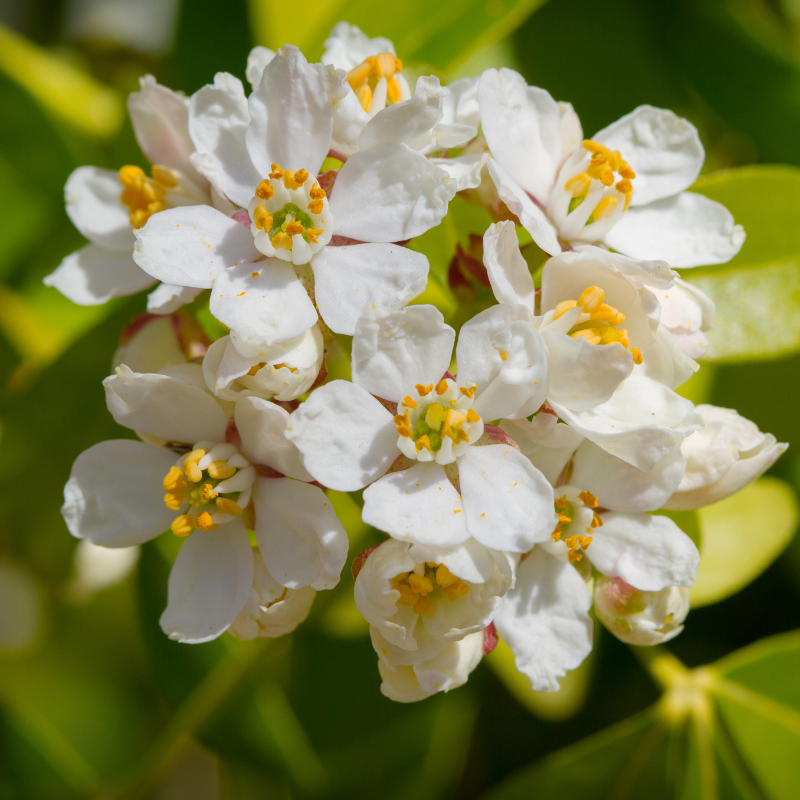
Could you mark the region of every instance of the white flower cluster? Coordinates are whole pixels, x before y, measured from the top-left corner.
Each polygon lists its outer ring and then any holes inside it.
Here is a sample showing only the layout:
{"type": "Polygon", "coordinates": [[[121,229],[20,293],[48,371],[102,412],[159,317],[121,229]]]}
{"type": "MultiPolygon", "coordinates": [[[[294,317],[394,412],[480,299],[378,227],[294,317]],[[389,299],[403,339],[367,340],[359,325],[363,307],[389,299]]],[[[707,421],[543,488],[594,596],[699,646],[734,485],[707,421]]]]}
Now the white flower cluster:
{"type": "Polygon", "coordinates": [[[203,643],[226,631],[241,638],[287,634],[307,616],[315,593],[337,585],[347,558],[349,540],[326,492],[363,492],[363,520],[389,537],[354,561],[355,603],[370,626],[386,696],[408,702],[460,686],[500,635],[537,691],[556,690],[559,678],[582,662],[592,647],[590,608],[617,637],[637,645],[665,641],[681,631],[700,555],[694,543],[661,509],[689,510],[724,498],[760,476],[786,448],[731,410],[694,405],[674,391],[698,369],[715,307],[672,269],[725,262],[738,253],[745,235],[723,206],[689,190],[705,160],[696,128],[671,112],[643,105],[588,140],[572,107],[504,68],[443,87],[435,76],[419,77],[413,93],[392,44],[341,22],[332,31],[322,63],[310,64],[296,47],[253,50],[246,69],[252,92],[226,72],[187,99],[146,77],[128,102],[136,137],[153,168],[77,169],[66,185],[67,212],[91,243],[67,257],[46,282],[79,304],[95,304],[160,283],[148,297],[148,310],[125,333],[105,388],[109,412],[139,438],[102,442],[79,455],[65,490],[64,516],[73,535],[104,547],[136,546],[168,530],[185,540],[173,565],[161,628],[174,640],[203,643]],[[406,244],[442,222],[456,193],[487,208],[496,222],[455,258],[453,280],[482,286],[497,302],[460,310],[458,333],[434,306],[410,303],[428,283],[428,260],[406,244]],[[327,380],[325,360],[334,338],[352,337],[351,380],[327,380]],[[550,258],[533,275],[519,247],[518,224],[550,258]],[[191,313],[203,305],[230,333],[210,343],[191,313]]]}

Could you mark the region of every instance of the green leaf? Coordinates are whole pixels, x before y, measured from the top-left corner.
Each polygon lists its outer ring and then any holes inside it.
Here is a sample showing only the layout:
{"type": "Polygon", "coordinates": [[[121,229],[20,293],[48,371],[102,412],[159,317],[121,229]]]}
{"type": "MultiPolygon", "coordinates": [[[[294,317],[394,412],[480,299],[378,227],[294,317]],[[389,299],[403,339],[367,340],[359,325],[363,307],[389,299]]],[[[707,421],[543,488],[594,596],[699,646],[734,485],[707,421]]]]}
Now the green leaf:
{"type": "Polygon", "coordinates": [[[695,607],[717,602],[737,592],[757,577],[780,555],[795,533],[799,517],[797,498],[789,484],[775,477],[763,477],[731,497],[697,511],[701,536],[700,551],[701,555],[697,582],[691,589],[691,603],[695,607]]]}
{"type": "Polygon", "coordinates": [[[744,226],[747,238],[739,254],[726,265],[686,270],[682,276],[710,295],[716,304],[717,310],[713,328],[709,333],[708,361],[743,361],[778,357],[800,350],[800,186],[800,169],[780,166],[753,166],[703,176],[692,189],[724,205],[732,212],[737,223],[744,226]]]}

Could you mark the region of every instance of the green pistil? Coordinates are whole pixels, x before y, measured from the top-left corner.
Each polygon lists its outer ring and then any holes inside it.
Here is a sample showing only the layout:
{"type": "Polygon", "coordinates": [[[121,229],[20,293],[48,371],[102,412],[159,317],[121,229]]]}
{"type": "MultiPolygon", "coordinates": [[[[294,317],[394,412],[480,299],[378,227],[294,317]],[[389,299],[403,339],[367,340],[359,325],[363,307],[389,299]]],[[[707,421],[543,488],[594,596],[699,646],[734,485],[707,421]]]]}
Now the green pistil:
{"type": "Polygon", "coordinates": [[[314,227],[311,218],[308,214],[292,203],[287,203],[278,211],[273,214],[273,223],[269,233],[270,239],[292,221],[300,222],[303,226],[304,230],[303,237],[305,241],[309,242],[310,240],[305,230],[314,227]],[[286,218],[291,215],[294,219],[287,222],[286,218]]]}

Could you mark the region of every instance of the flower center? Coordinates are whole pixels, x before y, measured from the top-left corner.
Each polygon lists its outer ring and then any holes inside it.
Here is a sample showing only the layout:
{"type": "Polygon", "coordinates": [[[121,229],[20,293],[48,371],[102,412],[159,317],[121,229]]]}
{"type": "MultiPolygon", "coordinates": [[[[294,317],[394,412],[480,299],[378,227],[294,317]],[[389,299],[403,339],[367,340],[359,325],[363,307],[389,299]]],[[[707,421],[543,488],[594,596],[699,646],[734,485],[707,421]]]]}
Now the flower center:
{"type": "MultiPolygon", "coordinates": [[[[585,516],[587,512],[581,512],[583,508],[592,510],[592,515],[587,532],[603,525],[602,521],[598,513],[594,510],[598,505],[598,499],[588,491],[581,491],[575,500],[569,501],[566,495],[555,499],[555,508],[558,519],[556,527],[550,537],[557,542],[562,541],[562,535],[569,532],[569,528],[578,514],[585,516]]],[[[563,539],[564,544],[568,547],[568,557],[570,564],[582,559],[583,553],[591,544],[593,537],[576,533],[563,539]]]]}
{"type": "Polygon", "coordinates": [[[390,52],[384,52],[368,58],[359,65],[349,71],[346,78],[365,112],[369,113],[375,100],[378,105],[378,93],[385,93],[385,98],[381,104],[381,108],[400,101],[402,94],[402,89],[394,73],[401,73],[403,66],[402,61],[390,52]]]}
{"type": "Polygon", "coordinates": [[[146,173],[140,167],[132,165],[126,165],[119,170],[118,175],[119,180],[123,187],[120,197],[121,202],[128,208],[130,221],[135,229],[141,228],[152,215],[166,208],[165,194],[167,190],[174,189],[179,185],[175,172],[157,164],[151,167],[152,178],[147,177],[146,173]]]}
{"type": "Polygon", "coordinates": [[[452,463],[470,443],[476,441],[483,432],[483,423],[480,416],[472,407],[473,398],[477,387],[460,387],[451,379],[443,379],[434,386],[417,384],[413,393],[405,397],[401,404],[404,413],[398,413],[394,418],[399,436],[397,445],[407,457],[422,461],[435,461],[440,464],[452,463]]]}
{"type": "Polygon", "coordinates": [[[581,309],[582,313],[568,333],[574,339],[583,338],[591,344],[600,345],[619,343],[631,351],[635,364],[642,364],[642,353],[636,348],[631,348],[627,329],[617,327],[625,321],[625,315],[617,309],[603,302],[605,298],[605,290],[593,285],[585,289],[577,300],[565,300],[555,305],[553,319],[557,319],[576,307],[581,309]]]}
{"type": "Polygon", "coordinates": [[[222,443],[212,446],[207,450],[201,443],[181,459],[180,464],[172,466],[163,481],[164,503],[172,511],[185,511],[172,522],[171,529],[176,536],[186,537],[194,530],[213,530],[234,517],[242,514],[250,499],[251,487],[255,479],[255,470],[234,445],[222,443]]]}
{"type": "Polygon", "coordinates": [[[307,170],[284,170],[277,164],[272,164],[272,171],[267,179],[261,180],[250,203],[251,230],[255,238],[256,247],[267,256],[275,256],[297,264],[306,263],[331,237],[331,219],[325,192],[316,181],[311,181],[307,170]]]}
{"type": "MultiPolygon", "coordinates": [[[[628,164],[623,160],[619,151],[613,151],[601,144],[590,140],[584,140],[582,147],[592,155],[586,170],[573,175],[564,183],[564,188],[572,194],[572,200],[569,208],[570,212],[584,201],[593,188],[614,186],[618,194],[622,196],[624,205],[622,210],[627,210],[633,195],[632,181],[636,176],[628,164]]],[[[603,198],[594,209],[590,221],[603,219],[611,215],[621,201],[619,196],[610,195],[603,198]]],[[[586,166],[586,158],[581,160],[581,166],[586,166]]]]}
{"type": "Polygon", "coordinates": [[[444,599],[454,601],[467,594],[470,588],[469,584],[453,575],[445,565],[432,562],[426,562],[417,565],[412,572],[399,573],[390,580],[391,587],[400,593],[398,604],[412,607],[414,612],[423,616],[432,616],[436,609],[437,602],[444,599]]]}

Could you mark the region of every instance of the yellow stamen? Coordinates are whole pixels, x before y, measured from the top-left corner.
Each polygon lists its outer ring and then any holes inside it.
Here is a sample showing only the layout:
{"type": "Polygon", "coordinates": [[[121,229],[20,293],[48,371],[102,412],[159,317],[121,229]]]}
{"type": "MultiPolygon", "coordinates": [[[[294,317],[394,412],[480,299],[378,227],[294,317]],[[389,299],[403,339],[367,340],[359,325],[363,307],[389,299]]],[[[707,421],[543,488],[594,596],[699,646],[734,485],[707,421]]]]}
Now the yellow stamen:
{"type": "Polygon", "coordinates": [[[466,387],[461,387],[460,390],[461,394],[469,398],[473,397],[477,390],[477,384],[468,388],[466,387]]]}
{"type": "Polygon", "coordinates": [[[231,516],[237,516],[243,514],[243,509],[230,499],[219,497],[216,500],[217,508],[222,512],[231,516]]]}
{"type": "Polygon", "coordinates": [[[211,477],[218,480],[223,480],[233,476],[236,472],[236,468],[229,466],[225,460],[217,460],[208,465],[207,470],[211,477]]]}
{"type": "Polygon", "coordinates": [[[372,91],[366,83],[360,86],[356,91],[356,96],[364,111],[369,112],[372,100],[372,91]]]}
{"type": "Polygon", "coordinates": [[[426,597],[420,597],[415,604],[413,608],[414,612],[423,616],[430,616],[434,614],[436,609],[436,602],[428,600],[426,597]]]}
{"type": "Polygon", "coordinates": [[[167,508],[174,511],[178,511],[184,503],[185,501],[183,494],[179,494],[174,492],[167,492],[164,497],[164,503],[167,508]]]}
{"type": "Polygon", "coordinates": [[[430,393],[433,389],[433,385],[416,384],[415,387],[416,390],[421,397],[423,397],[430,393]]]}
{"type": "Polygon", "coordinates": [[[317,199],[310,202],[307,207],[309,211],[314,214],[318,215],[322,213],[324,204],[322,199],[317,199]]]}
{"type": "Polygon", "coordinates": [[[284,170],[276,163],[272,163],[271,166],[272,171],[269,175],[269,178],[276,180],[280,180],[283,178],[284,170]]]}
{"type": "Polygon", "coordinates": [[[418,403],[409,396],[406,396],[403,400],[402,405],[410,409],[414,409],[418,407],[418,403]]]}
{"type": "Polygon", "coordinates": [[[597,508],[598,504],[598,498],[588,491],[582,491],[578,496],[585,506],[592,509],[597,508]]]}
{"type": "Polygon", "coordinates": [[[570,335],[574,339],[584,338],[591,344],[599,344],[601,340],[599,329],[595,328],[590,328],[586,329],[580,330],[570,335]]]}
{"type": "Polygon", "coordinates": [[[452,575],[449,570],[445,565],[439,565],[436,571],[436,580],[438,584],[444,588],[451,586],[459,580],[456,576],[452,575]]]}
{"type": "Polygon", "coordinates": [[[195,520],[193,515],[188,514],[178,516],[172,523],[170,527],[172,531],[176,536],[183,537],[188,536],[194,528],[195,520]]]}
{"type": "Polygon", "coordinates": [[[163,480],[162,486],[165,491],[176,492],[184,492],[188,486],[183,473],[177,466],[172,466],[163,480]]]}
{"type": "Polygon", "coordinates": [[[460,427],[456,432],[454,441],[454,445],[458,445],[460,442],[464,442],[468,443],[470,440],[468,434],[460,427]]]}
{"type": "Polygon", "coordinates": [[[264,206],[259,206],[254,209],[253,216],[253,221],[257,228],[262,230],[269,231],[273,223],[273,217],[264,206]]]}
{"type": "Polygon", "coordinates": [[[472,423],[480,421],[480,417],[478,413],[474,409],[470,408],[467,413],[467,420],[472,423]]]}
{"type": "Polygon", "coordinates": [[[205,511],[198,515],[196,522],[196,527],[200,530],[216,530],[220,525],[214,524],[210,515],[207,511],[205,511]]]}
{"type": "Polygon", "coordinates": [[[568,553],[568,559],[569,563],[573,563],[582,560],[582,552],[575,550],[570,550],[568,553]]]}
{"type": "Polygon", "coordinates": [[[400,592],[400,597],[397,602],[398,604],[413,607],[417,602],[419,598],[408,585],[401,583],[394,587],[400,592]]]}
{"type": "Polygon", "coordinates": [[[573,197],[579,197],[587,193],[591,185],[591,177],[585,172],[574,176],[566,182],[564,188],[572,193],[573,197]]]}
{"type": "Polygon", "coordinates": [[[389,77],[387,81],[386,92],[387,90],[387,104],[395,104],[400,100],[401,94],[401,88],[395,77],[389,77]]]}
{"type": "Polygon", "coordinates": [[[143,185],[146,178],[144,171],[139,166],[127,165],[121,168],[118,172],[118,178],[121,184],[127,188],[138,188],[143,185]]]}
{"type": "Polygon", "coordinates": [[[621,161],[618,171],[622,178],[630,180],[634,179],[636,177],[635,173],[625,161],[621,161]]]}
{"type": "Polygon", "coordinates": [[[554,320],[559,318],[568,311],[577,306],[577,302],[574,300],[566,300],[557,304],[554,310],[554,320]]]}
{"type": "Polygon", "coordinates": [[[585,149],[593,154],[597,154],[608,155],[610,152],[608,148],[601,144],[588,139],[583,141],[582,145],[584,149],[585,149]]]}
{"type": "Polygon", "coordinates": [[[428,451],[433,452],[429,437],[427,433],[419,438],[416,442],[416,448],[417,452],[421,452],[421,451],[424,446],[428,451]]]}
{"type": "Polygon", "coordinates": [[[595,220],[600,220],[609,217],[616,209],[619,203],[619,197],[610,196],[602,199],[594,209],[594,214],[595,220]]]}
{"type": "Polygon", "coordinates": [[[469,592],[469,585],[463,581],[457,580],[458,581],[448,588],[444,589],[445,594],[449,600],[454,601],[463,596],[469,592]]]}
{"type": "Polygon", "coordinates": [[[436,384],[435,390],[437,395],[441,395],[445,393],[448,388],[448,384],[446,379],[442,379],[441,381],[436,384]]]}
{"type": "Polygon", "coordinates": [[[299,221],[295,221],[290,223],[285,227],[285,231],[289,236],[300,235],[304,233],[305,229],[303,225],[299,221]]]}
{"type": "Polygon", "coordinates": [[[325,229],[316,229],[310,228],[305,231],[311,243],[317,243],[317,237],[323,233],[325,229]]]}
{"type": "Polygon", "coordinates": [[[605,297],[605,293],[603,289],[593,285],[584,290],[577,301],[577,305],[581,306],[585,312],[590,313],[600,307],[605,297]]]}
{"type": "Polygon", "coordinates": [[[151,168],[151,173],[154,180],[166,189],[173,189],[179,185],[174,172],[166,167],[161,165],[154,164],[151,168]]]}
{"type": "Polygon", "coordinates": [[[408,583],[411,588],[416,594],[424,596],[433,591],[433,584],[429,578],[425,576],[421,576],[411,572],[408,577],[408,583]]]}
{"type": "Polygon", "coordinates": [[[641,352],[638,348],[631,348],[630,352],[632,353],[634,363],[638,365],[642,364],[643,360],[641,352]]]}
{"type": "Polygon", "coordinates": [[[347,74],[346,81],[350,84],[354,91],[358,89],[368,78],[372,67],[370,60],[368,59],[352,69],[347,74]]]}
{"type": "Polygon", "coordinates": [[[321,188],[316,181],[309,192],[311,198],[315,200],[318,199],[322,199],[326,197],[326,193],[325,190],[321,188]]]}
{"type": "Polygon", "coordinates": [[[602,527],[603,523],[601,518],[597,512],[593,512],[593,518],[591,524],[592,528],[602,527]]]}
{"type": "Polygon", "coordinates": [[[592,311],[590,315],[592,320],[605,322],[613,326],[620,324],[625,321],[625,315],[618,310],[604,303],[602,303],[597,309],[592,311]]]}
{"type": "Polygon", "coordinates": [[[591,543],[594,537],[588,536],[579,536],[578,539],[581,549],[586,550],[591,543]]]}
{"type": "Polygon", "coordinates": [[[207,501],[216,498],[218,494],[210,483],[205,483],[202,488],[201,493],[202,498],[207,501]]]}
{"type": "Polygon", "coordinates": [[[184,471],[189,480],[196,483],[200,481],[202,477],[202,472],[197,465],[200,460],[205,456],[206,452],[204,449],[200,448],[190,452],[185,456],[183,461],[184,467],[184,471]]]}
{"type": "Polygon", "coordinates": [[[261,199],[268,200],[274,196],[274,190],[269,180],[262,180],[255,189],[255,195],[261,199]]]}
{"type": "Polygon", "coordinates": [[[288,250],[292,249],[292,240],[290,235],[280,230],[272,239],[271,242],[272,246],[276,249],[284,249],[288,250]]]}

